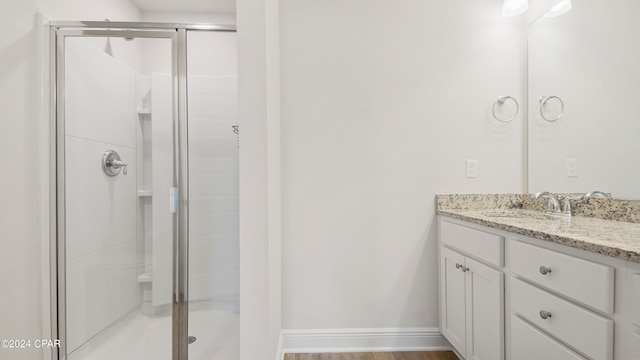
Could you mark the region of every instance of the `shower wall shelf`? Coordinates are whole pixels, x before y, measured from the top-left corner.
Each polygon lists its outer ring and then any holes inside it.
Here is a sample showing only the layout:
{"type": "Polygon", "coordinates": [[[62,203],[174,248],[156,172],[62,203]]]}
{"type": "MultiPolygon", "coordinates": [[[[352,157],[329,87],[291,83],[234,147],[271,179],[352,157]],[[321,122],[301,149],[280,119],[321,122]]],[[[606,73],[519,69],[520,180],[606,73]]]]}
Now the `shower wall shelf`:
{"type": "Polygon", "coordinates": [[[146,108],[138,108],[137,110],[137,114],[142,118],[146,119],[150,119],[151,111],[150,109],[146,108]]]}
{"type": "Polygon", "coordinates": [[[138,283],[151,283],[152,281],[152,274],[146,273],[140,274],[137,278],[138,283]]]}
{"type": "Polygon", "coordinates": [[[152,196],[152,159],[153,143],[152,139],[153,127],[157,125],[153,123],[151,90],[151,76],[136,74],[136,95],[135,110],[137,119],[135,119],[137,148],[137,189],[136,193],[138,202],[137,207],[137,242],[140,246],[138,255],[146,259],[145,265],[138,270],[137,277],[137,282],[142,292],[143,305],[141,310],[145,314],[154,314],[155,310],[151,302],[153,289],[153,265],[151,261],[152,251],[154,215],[152,196]]]}

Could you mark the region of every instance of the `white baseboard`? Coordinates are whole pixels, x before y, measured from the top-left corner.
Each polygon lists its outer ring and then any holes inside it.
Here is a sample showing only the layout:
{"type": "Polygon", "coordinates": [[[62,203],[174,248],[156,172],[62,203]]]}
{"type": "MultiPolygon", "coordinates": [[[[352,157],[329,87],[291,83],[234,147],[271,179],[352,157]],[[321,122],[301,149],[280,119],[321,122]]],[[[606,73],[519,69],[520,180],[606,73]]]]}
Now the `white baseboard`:
{"type": "Polygon", "coordinates": [[[285,353],[356,352],[416,351],[440,351],[451,350],[451,346],[442,335],[438,328],[378,328],[374,329],[315,329],[283,330],[281,334],[281,342],[278,356],[278,360],[282,360],[285,353]]]}

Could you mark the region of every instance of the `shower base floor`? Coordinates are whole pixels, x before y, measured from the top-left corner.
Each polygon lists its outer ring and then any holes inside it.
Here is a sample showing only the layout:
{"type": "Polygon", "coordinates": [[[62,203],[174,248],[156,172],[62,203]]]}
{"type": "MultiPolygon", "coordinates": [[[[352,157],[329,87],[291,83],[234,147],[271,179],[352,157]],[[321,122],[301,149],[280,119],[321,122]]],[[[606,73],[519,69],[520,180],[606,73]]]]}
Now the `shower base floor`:
{"type": "MultiPolygon", "coordinates": [[[[68,360],[111,360],[115,359],[130,360],[171,360],[172,355],[171,314],[151,317],[141,314],[138,309],[100,333],[69,355],[68,360]]],[[[211,306],[203,306],[199,304],[189,311],[189,335],[197,338],[196,342],[189,345],[189,360],[239,360],[239,313],[218,310],[211,306]]]]}

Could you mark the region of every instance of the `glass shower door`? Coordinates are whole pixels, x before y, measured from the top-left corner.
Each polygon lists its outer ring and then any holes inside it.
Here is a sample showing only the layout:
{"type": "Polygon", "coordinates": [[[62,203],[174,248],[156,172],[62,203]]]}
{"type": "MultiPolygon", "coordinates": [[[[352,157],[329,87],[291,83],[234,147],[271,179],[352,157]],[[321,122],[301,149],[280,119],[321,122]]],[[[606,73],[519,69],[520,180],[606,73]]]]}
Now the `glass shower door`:
{"type": "Polygon", "coordinates": [[[189,345],[189,360],[239,360],[239,145],[239,130],[237,116],[237,79],[236,40],[235,33],[196,31],[189,30],[187,34],[187,67],[189,162],[189,315],[188,332],[194,342],[189,345]]]}
{"type": "Polygon", "coordinates": [[[51,247],[57,251],[56,275],[57,334],[62,343],[57,359],[86,360],[128,359],[143,360],[235,360],[239,359],[239,244],[238,167],[239,129],[237,121],[236,41],[234,27],[193,25],[194,30],[186,30],[190,25],[130,23],[82,22],[53,28],[52,39],[56,47],[56,233],[51,247]]]}
{"type": "Polygon", "coordinates": [[[58,301],[66,305],[60,315],[60,336],[63,341],[60,358],[76,360],[87,359],[172,359],[172,339],[175,215],[169,205],[170,191],[175,185],[174,127],[173,46],[176,31],[155,31],[155,38],[136,37],[137,33],[112,31],[120,36],[97,36],[89,31],[70,30],[58,37],[58,178],[59,214],[63,215],[58,225],[59,285],[63,290],[58,301]]]}

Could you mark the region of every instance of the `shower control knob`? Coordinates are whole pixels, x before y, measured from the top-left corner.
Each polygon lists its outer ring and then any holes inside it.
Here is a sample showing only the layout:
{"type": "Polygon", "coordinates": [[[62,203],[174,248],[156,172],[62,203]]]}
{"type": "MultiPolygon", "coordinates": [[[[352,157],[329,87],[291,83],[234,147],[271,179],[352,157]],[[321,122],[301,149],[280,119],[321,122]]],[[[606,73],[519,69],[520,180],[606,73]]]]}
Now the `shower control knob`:
{"type": "Polygon", "coordinates": [[[113,160],[107,165],[109,166],[116,170],[122,168],[123,173],[126,177],[127,173],[127,168],[128,164],[120,160],[113,160]]]}
{"type": "Polygon", "coordinates": [[[119,155],[116,151],[112,150],[108,150],[103,154],[102,161],[102,169],[106,175],[112,177],[118,175],[122,168],[123,175],[127,176],[127,168],[128,164],[122,161],[119,155]]]}

